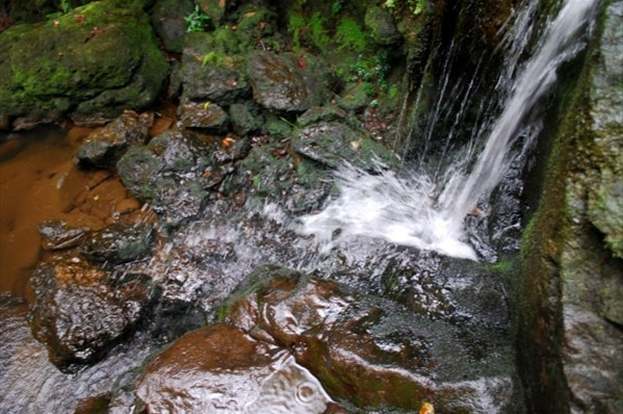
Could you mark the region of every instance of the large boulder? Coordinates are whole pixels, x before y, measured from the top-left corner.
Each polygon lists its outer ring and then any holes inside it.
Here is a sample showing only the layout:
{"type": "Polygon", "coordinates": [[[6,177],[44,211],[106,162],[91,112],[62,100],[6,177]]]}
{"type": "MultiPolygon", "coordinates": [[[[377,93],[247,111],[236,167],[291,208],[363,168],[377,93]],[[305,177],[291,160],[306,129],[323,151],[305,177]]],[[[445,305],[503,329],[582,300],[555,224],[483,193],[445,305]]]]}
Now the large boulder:
{"type": "Polygon", "coordinates": [[[623,408],[623,332],[623,267],[621,263],[623,225],[621,203],[623,164],[623,119],[620,109],[623,105],[623,86],[620,81],[623,77],[623,0],[601,3],[598,29],[583,62],[579,62],[580,76],[561,109],[556,129],[552,131],[553,149],[547,167],[547,178],[538,210],[524,234],[520,331],[520,365],[528,393],[527,400],[531,412],[565,413],[574,412],[619,413],[623,408]]]}
{"type": "Polygon", "coordinates": [[[416,411],[425,402],[430,402],[441,412],[464,413],[513,412],[512,353],[509,345],[485,335],[476,326],[466,329],[410,311],[394,302],[354,292],[335,282],[306,276],[286,269],[269,266],[258,269],[245,280],[224,307],[225,320],[257,339],[273,343],[290,350],[298,363],[310,370],[320,381],[333,398],[349,400],[361,407],[391,407],[416,411]]]}
{"type": "Polygon", "coordinates": [[[278,413],[296,413],[323,414],[330,400],[316,379],[294,361],[289,355],[273,345],[256,340],[242,331],[228,325],[216,325],[190,332],[179,339],[150,362],[139,380],[136,394],[148,412],[194,412],[226,413],[239,412],[278,413]]]}
{"type": "Polygon", "coordinates": [[[142,108],[152,103],[158,96],[168,72],[168,65],[155,40],[147,16],[143,11],[141,2],[136,1],[126,4],[117,0],[100,0],[75,9],[69,13],[41,23],[16,25],[0,34],[0,114],[11,117],[15,128],[24,128],[40,122],[56,120],[65,115],[71,115],[75,121],[93,123],[112,118],[127,108],[142,108]]]}
{"type": "Polygon", "coordinates": [[[156,33],[161,39],[166,50],[177,53],[182,53],[183,47],[184,37],[186,33],[187,26],[185,18],[193,12],[195,3],[191,0],[157,0],[152,10],[151,17],[156,33]]]}
{"type": "Polygon", "coordinates": [[[117,170],[124,184],[131,194],[143,202],[149,202],[154,211],[163,218],[165,224],[176,225],[199,214],[208,199],[210,189],[217,187],[229,170],[220,164],[214,144],[197,137],[172,129],[156,137],[147,145],[132,146],[117,163],[117,170]]]}
{"type": "Polygon", "coordinates": [[[91,362],[100,358],[138,322],[151,299],[152,291],[146,279],[140,275],[129,274],[117,279],[113,278],[111,273],[91,265],[82,258],[66,253],[54,255],[39,264],[31,279],[35,300],[31,315],[31,320],[34,336],[48,346],[50,360],[63,370],[71,370],[79,364],[91,362]]]}
{"type": "Polygon", "coordinates": [[[77,160],[79,165],[83,167],[114,168],[115,164],[121,157],[130,145],[144,144],[149,136],[149,129],[152,125],[154,120],[153,115],[149,113],[139,114],[133,111],[125,111],[122,115],[104,127],[91,133],[80,147],[76,155],[77,160]]]}
{"type": "Polygon", "coordinates": [[[267,109],[288,112],[302,112],[314,106],[321,105],[328,99],[328,91],[325,67],[318,59],[310,55],[303,54],[298,56],[288,53],[279,55],[271,52],[257,51],[250,55],[248,62],[248,71],[255,101],[267,109]]]}

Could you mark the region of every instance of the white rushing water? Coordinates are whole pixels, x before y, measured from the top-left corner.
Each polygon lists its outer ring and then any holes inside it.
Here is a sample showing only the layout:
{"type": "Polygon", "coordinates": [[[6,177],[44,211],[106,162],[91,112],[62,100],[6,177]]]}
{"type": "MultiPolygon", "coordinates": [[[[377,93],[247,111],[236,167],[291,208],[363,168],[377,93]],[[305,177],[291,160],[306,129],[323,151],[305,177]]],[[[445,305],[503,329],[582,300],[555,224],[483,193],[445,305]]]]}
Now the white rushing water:
{"type": "MultiPolygon", "coordinates": [[[[533,1],[517,15],[514,25],[507,35],[509,42],[506,63],[506,76],[507,94],[501,113],[489,127],[484,147],[475,160],[471,158],[472,151],[465,149],[463,158],[455,162],[442,174],[429,174],[422,168],[408,174],[397,174],[382,168],[373,173],[355,168],[347,164],[335,174],[340,196],[331,200],[320,213],[302,217],[299,232],[306,235],[314,235],[326,250],[343,240],[354,237],[369,237],[426,250],[433,250],[448,256],[477,260],[476,252],[466,241],[464,222],[466,216],[475,209],[479,201],[487,198],[503,178],[517,153],[513,149],[520,136],[524,141],[519,144],[524,150],[528,148],[536,132],[526,135],[520,133],[528,116],[539,100],[550,91],[557,78],[556,72],[560,65],[574,56],[585,46],[580,39],[587,29],[587,22],[598,0],[566,0],[557,17],[548,25],[532,57],[515,73],[519,57],[526,48],[534,22],[533,14],[539,2],[533,1]]],[[[477,143],[472,142],[470,148],[476,147],[477,143]]]]}

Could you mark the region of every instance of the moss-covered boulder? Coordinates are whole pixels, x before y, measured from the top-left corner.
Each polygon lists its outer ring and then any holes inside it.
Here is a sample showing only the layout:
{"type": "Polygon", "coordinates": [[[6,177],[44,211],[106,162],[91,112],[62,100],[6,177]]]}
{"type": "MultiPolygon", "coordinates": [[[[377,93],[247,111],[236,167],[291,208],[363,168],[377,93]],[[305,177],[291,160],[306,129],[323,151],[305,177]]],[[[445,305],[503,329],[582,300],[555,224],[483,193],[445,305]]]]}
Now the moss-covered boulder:
{"type": "Polygon", "coordinates": [[[166,50],[177,53],[181,53],[183,49],[184,37],[186,33],[187,25],[185,18],[193,12],[195,3],[191,0],[158,0],[154,5],[151,15],[152,23],[158,36],[161,39],[166,50]]]}
{"type": "Polygon", "coordinates": [[[298,153],[312,160],[330,167],[335,168],[346,162],[362,168],[372,168],[376,160],[391,166],[398,164],[398,158],[386,147],[381,143],[376,141],[363,131],[355,129],[342,122],[319,122],[308,126],[299,131],[292,140],[292,147],[298,153]]]}
{"type": "Polygon", "coordinates": [[[580,74],[572,86],[566,87],[560,118],[553,120],[557,127],[552,130],[553,148],[547,166],[547,175],[539,208],[525,232],[523,243],[523,265],[521,284],[520,357],[530,412],[564,413],[575,412],[619,413],[623,408],[623,342],[623,263],[621,259],[622,213],[621,206],[623,162],[623,120],[620,109],[623,105],[623,1],[602,2],[595,35],[585,58],[574,67],[580,74]]]}
{"type": "Polygon", "coordinates": [[[101,0],[75,9],[70,13],[40,23],[15,25],[0,34],[0,114],[12,117],[14,126],[18,128],[25,127],[44,121],[53,121],[70,114],[78,122],[93,122],[114,117],[127,108],[143,108],[152,103],[159,94],[168,72],[168,66],[164,57],[157,47],[147,16],[143,11],[141,2],[124,3],[117,0],[101,0]]]}
{"type": "Polygon", "coordinates": [[[303,54],[297,56],[293,54],[284,54],[280,55],[269,52],[257,51],[250,55],[248,61],[248,72],[253,90],[253,95],[256,102],[269,110],[288,112],[302,112],[314,106],[323,104],[328,98],[328,83],[325,65],[317,58],[311,55],[303,54]]]}

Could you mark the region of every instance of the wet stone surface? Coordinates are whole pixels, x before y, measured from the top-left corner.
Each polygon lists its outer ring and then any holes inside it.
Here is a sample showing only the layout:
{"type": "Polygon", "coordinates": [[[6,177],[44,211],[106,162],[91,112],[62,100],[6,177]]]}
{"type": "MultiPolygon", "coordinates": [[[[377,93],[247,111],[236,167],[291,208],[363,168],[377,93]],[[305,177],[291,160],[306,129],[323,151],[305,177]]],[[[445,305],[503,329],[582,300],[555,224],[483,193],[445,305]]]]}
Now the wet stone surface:
{"type": "Polygon", "coordinates": [[[121,116],[104,127],[94,132],[88,136],[86,141],[78,150],[76,156],[78,163],[81,167],[114,168],[115,164],[121,157],[130,145],[141,144],[145,143],[148,137],[149,129],[155,120],[153,114],[147,113],[139,114],[132,111],[125,111],[121,116]]]}
{"type": "Polygon", "coordinates": [[[31,320],[34,336],[48,346],[50,360],[62,369],[71,370],[75,368],[72,364],[90,362],[100,358],[138,322],[149,303],[153,293],[148,281],[144,276],[136,274],[128,274],[116,277],[110,273],[88,264],[83,258],[69,254],[55,254],[39,264],[32,277],[31,282],[34,291],[35,299],[31,314],[31,320]]]}
{"type": "Polygon", "coordinates": [[[240,330],[226,325],[216,325],[190,332],[182,337],[148,364],[138,382],[136,395],[148,412],[175,412],[252,413],[256,412],[277,413],[323,413],[330,399],[317,380],[295,362],[287,353],[272,345],[255,340],[240,330]]]}

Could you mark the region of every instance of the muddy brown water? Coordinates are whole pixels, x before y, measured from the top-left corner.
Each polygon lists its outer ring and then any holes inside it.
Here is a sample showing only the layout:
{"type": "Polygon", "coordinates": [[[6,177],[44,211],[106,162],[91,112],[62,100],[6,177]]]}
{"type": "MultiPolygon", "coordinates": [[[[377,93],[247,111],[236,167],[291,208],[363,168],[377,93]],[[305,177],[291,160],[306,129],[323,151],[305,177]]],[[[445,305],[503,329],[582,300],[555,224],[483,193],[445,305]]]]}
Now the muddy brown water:
{"type": "Polygon", "coordinates": [[[70,225],[85,227],[96,230],[118,219],[121,214],[136,210],[140,206],[128,194],[118,179],[105,171],[80,171],[74,166],[73,156],[78,146],[91,130],[77,127],[65,131],[58,129],[39,130],[23,134],[0,137],[0,293],[9,293],[17,297],[29,298],[28,279],[41,254],[41,240],[38,230],[39,224],[47,220],[62,220],[70,225]]]}

